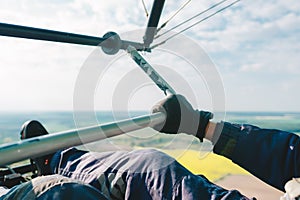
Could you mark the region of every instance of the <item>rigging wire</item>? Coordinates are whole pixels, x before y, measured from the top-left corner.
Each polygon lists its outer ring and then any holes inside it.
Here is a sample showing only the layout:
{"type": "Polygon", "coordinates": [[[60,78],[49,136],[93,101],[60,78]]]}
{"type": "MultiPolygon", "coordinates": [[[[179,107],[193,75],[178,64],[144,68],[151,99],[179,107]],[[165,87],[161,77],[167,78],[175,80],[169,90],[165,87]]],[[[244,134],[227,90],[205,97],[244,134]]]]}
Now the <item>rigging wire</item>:
{"type": "Polygon", "coordinates": [[[226,2],[227,1],[229,0],[223,0],[219,2],[204,10],[192,17],[182,22],[168,30],[159,35],[158,35],[154,38],[156,39],[164,35],[177,28],[196,18],[214,8],[226,2]]]}
{"type": "Polygon", "coordinates": [[[153,49],[163,44],[169,40],[184,32],[193,27],[204,21],[205,21],[210,18],[221,12],[237,3],[242,0],[237,0],[224,7],[211,14],[204,18],[203,18],[200,20],[191,25],[186,28],[185,28],[179,32],[176,33],[172,35],[163,41],[150,47],[150,49],[153,49]]]}
{"type": "Polygon", "coordinates": [[[146,7],[144,0],[142,0],[143,7],[147,18],[148,18],[149,14],[149,13],[146,7]]]}
{"type": "Polygon", "coordinates": [[[191,1],[192,0],[187,0],[184,4],[180,6],[178,10],[165,21],[157,30],[156,34],[170,22],[174,17],[188,5],[191,1]]]}

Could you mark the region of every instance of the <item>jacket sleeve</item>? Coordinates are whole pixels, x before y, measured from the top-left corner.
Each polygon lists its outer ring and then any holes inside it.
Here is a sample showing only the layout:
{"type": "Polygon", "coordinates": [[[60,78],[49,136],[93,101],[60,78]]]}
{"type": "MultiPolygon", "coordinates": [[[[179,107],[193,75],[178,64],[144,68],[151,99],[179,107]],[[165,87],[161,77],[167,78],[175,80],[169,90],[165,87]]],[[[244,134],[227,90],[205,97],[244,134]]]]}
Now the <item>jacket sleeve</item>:
{"type": "Polygon", "coordinates": [[[221,129],[221,134],[214,148],[214,152],[230,159],[235,163],[242,167],[263,181],[283,191],[285,183],[295,177],[300,177],[300,139],[298,135],[283,131],[271,129],[262,129],[258,127],[250,125],[239,125],[222,122],[217,125],[217,129],[221,129]]]}

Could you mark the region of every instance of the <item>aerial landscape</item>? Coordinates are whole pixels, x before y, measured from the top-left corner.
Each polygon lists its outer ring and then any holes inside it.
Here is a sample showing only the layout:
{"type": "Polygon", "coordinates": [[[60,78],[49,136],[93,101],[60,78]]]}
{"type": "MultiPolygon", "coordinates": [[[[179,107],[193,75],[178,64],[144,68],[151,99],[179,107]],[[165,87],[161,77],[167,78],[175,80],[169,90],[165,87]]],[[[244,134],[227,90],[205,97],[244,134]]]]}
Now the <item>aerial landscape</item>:
{"type": "MultiPolygon", "coordinates": [[[[300,32],[300,3],[274,0],[268,2],[260,0],[253,2],[244,0],[202,1],[144,1],[111,1],[101,2],[88,0],[38,1],[33,0],[9,1],[2,1],[0,16],[0,89],[1,93],[0,106],[0,154],[14,145],[21,145],[19,152],[26,151],[26,141],[20,141],[20,129],[27,120],[39,120],[52,135],[98,125],[108,124],[136,117],[153,116],[151,110],[156,103],[170,94],[183,94],[195,109],[206,110],[214,114],[213,122],[225,121],[235,124],[249,124],[263,128],[280,130],[300,135],[300,95],[298,89],[300,82],[299,54],[300,50],[298,39],[300,32]]],[[[279,199],[284,193],[264,183],[249,172],[228,159],[213,153],[213,144],[208,140],[200,141],[195,137],[182,133],[176,135],[161,133],[152,129],[149,121],[144,127],[127,126],[120,126],[124,134],[91,142],[84,142],[77,148],[94,152],[129,151],[144,149],[156,149],[174,158],[187,169],[196,175],[203,175],[210,181],[228,189],[236,189],[246,196],[261,199],[279,199]],[[237,184],[239,182],[247,182],[246,186],[237,184]]],[[[155,120],[163,122],[166,118],[159,116],[155,120]]],[[[15,158],[16,163],[24,164],[23,160],[15,158]]],[[[64,148],[74,146],[65,142],[64,148]]],[[[6,165],[15,163],[6,163],[1,170],[6,170],[6,165]]]]}

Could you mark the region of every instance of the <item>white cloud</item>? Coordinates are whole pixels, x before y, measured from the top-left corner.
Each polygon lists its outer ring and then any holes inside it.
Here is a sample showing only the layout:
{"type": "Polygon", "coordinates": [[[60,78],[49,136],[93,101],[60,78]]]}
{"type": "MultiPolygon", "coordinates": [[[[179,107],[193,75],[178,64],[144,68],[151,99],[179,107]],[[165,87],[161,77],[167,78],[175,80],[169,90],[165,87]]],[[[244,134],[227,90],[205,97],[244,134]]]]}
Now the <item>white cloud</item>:
{"type": "Polygon", "coordinates": [[[253,72],[261,70],[263,66],[261,64],[257,63],[253,64],[243,65],[240,70],[244,72],[250,71],[253,72]]]}

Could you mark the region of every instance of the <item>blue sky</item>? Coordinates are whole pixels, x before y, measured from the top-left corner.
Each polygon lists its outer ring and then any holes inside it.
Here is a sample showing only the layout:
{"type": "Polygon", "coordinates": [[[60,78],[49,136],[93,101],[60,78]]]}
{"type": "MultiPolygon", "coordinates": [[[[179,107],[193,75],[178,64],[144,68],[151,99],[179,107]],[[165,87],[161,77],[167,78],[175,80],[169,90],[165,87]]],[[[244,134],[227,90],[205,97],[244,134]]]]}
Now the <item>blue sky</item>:
{"type": "MultiPolygon", "coordinates": [[[[224,87],[226,111],[300,111],[300,95],[298,86],[300,85],[300,46],[299,42],[300,30],[300,2],[273,0],[268,1],[258,0],[254,1],[243,0],[234,6],[189,30],[185,34],[200,45],[211,59],[219,73],[224,87]]],[[[10,111],[31,110],[72,110],[74,89],[77,77],[88,56],[96,49],[92,47],[17,39],[5,37],[0,37],[0,89],[1,93],[0,110],[10,111]]],[[[5,0],[1,2],[0,22],[10,23],[56,30],[99,36],[111,30],[120,33],[144,28],[147,20],[140,0],[107,1],[85,0],[40,1],[36,0],[5,0]]],[[[188,18],[210,6],[218,1],[197,1],[193,0],[180,14],[174,18],[166,28],[170,28],[188,18]]],[[[151,94],[140,91],[140,95],[135,95],[130,104],[130,109],[142,109],[146,110],[155,102],[164,96],[158,91],[151,94]]],[[[161,22],[165,21],[185,0],[175,1],[167,0],[161,22]]],[[[111,97],[107,97],[97,108],[102,109],[110,109],[109,103],[111,97]]],[[[109,92],[104,90],[95,94],[95,98],[102,99],[109,92]]],[[[152,1],[145,0],[147,10],[151,9],[152,1]]],[[[118,73],[112,73],[110,81],[117,79],[118,73]]],[[[151,59],[151,54],[145,55],[151,59]]],[[[210,106],[203,105],[206,109],[210,106]]]]}

